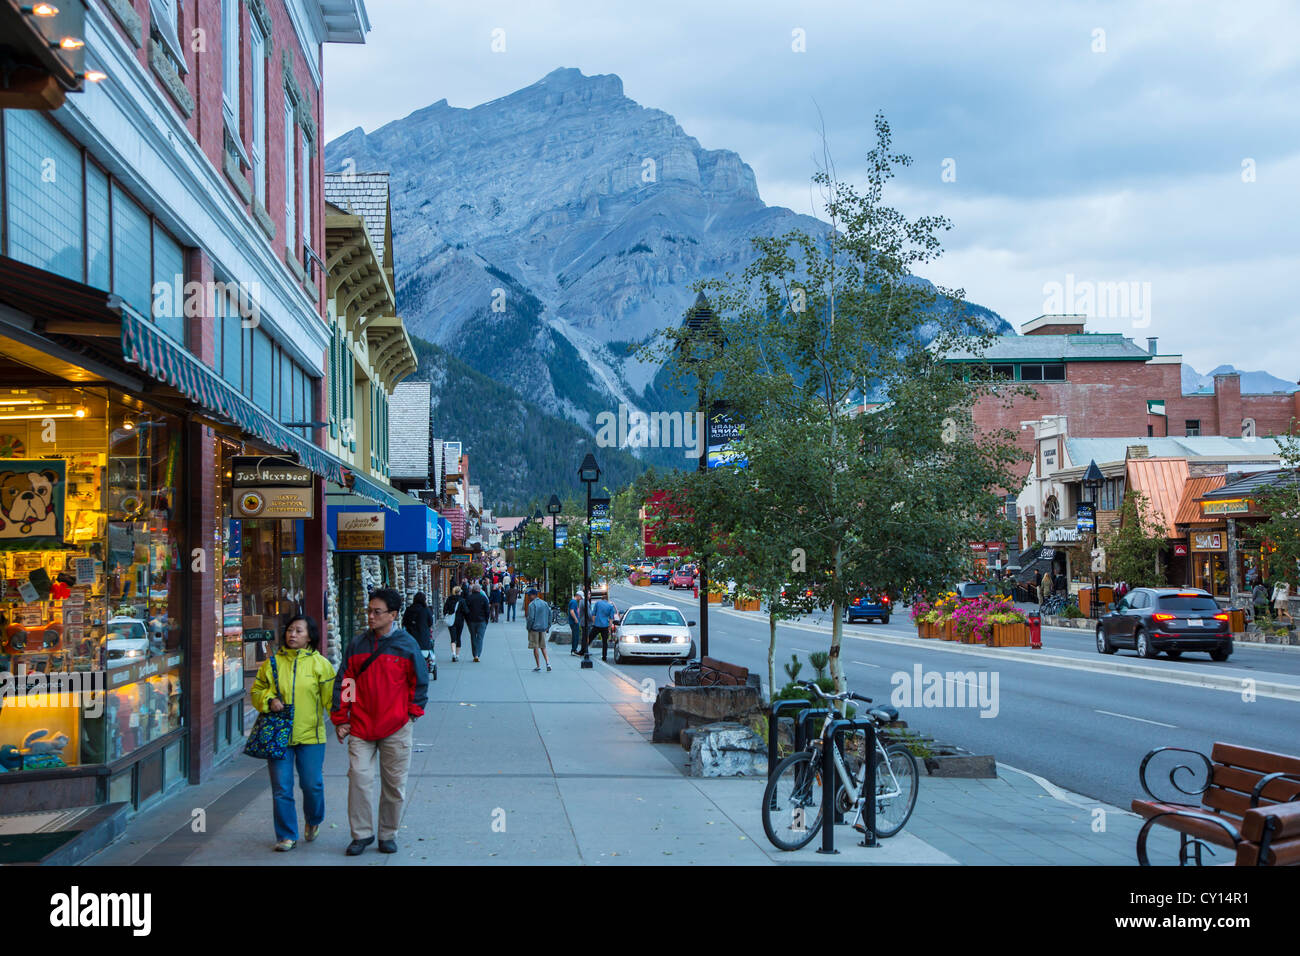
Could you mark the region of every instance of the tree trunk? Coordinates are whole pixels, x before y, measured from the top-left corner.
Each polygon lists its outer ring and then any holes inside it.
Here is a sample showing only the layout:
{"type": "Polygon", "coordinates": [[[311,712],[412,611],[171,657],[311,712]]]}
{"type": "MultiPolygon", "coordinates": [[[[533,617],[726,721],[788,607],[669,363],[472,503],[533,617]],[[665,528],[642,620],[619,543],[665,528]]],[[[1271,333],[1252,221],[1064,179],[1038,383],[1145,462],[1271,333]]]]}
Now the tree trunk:
{"type": "Polygon", "coordinates": [[[775,703],[777,691],[775,687],[775,656],[777,637],[777,619],[771,603],[769,603],[769,644],[767,660],[769,683],[769,703],[775,703]]]}
{"type": "MultiPolygon", "coordinates": [[[[840,603],[838,597],[831,603],[832,617],[832,639],[829,653],[830,673],[835,682],[836,691],[841,694],[847,689],[840,656],[842,637],[842,617],[840,603]]],[[[842,554],[841,547],[838,543],[834,546],[833,555],[835,572],[834,579],[836,586],[842,579],[842,554]]],[[[840,709],[841,714],[846,712],[842,703],[840,709]]]]}

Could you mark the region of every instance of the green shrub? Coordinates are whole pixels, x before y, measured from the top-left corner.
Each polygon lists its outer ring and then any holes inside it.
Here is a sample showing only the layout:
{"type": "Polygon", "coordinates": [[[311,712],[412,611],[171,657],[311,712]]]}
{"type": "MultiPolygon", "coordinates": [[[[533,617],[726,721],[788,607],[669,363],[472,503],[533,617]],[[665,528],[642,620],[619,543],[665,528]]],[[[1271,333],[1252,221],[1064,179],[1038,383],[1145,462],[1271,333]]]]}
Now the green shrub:
{"type": "MultiPolygon", "coordinates": [[[[791,659],[791,663],[782,666],[791,684],[798,679],[798,675],[803,665],[798,659],[796,654],[792,654],[791,659]]],[[[806,699],[806,692],[801,696],[806,699]]]]}
{"type": "Polygon", "coordinates": [[[825,677],[829,662],[829,653],[819,651],[810,653],[809,660],[816,672],[819,683],[825,677]]]}

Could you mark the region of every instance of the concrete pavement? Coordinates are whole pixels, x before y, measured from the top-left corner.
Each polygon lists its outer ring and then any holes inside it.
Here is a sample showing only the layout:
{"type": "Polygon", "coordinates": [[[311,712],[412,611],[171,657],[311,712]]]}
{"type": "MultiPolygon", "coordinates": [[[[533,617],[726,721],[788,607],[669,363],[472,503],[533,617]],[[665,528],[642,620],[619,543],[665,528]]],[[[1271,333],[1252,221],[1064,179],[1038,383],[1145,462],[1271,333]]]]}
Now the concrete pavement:
{"type": "Polygon", "coordinates": [[[398,854],[382,856],[372,847],[359,858],[346,858],[346,754],[342,745],[328,745],[325,773],[327,817],[318,841],[274,854],[269,783],[264,765],[238,754],[207,785],[181,792],[137,817],[122,838],[90,860],[90,865],[318,865],[353,866],[463,864],[743,864],[801,863],[910,864],[1131,864],[1138,821],[1128,812],[1058,790],[1026,774],[1002,767],[996,780],[945,780],[922,777],[917,809],[903,832],[872,849],[857,847],[857,836],[847,827],[837,828],[838,857],[821,856],[811,846],[795,853],[779,852],[764,839],[760,810],[763,779],[697,779],[684,775],[685,752],[676,745],[650,743],[651,703],[643,700],[639,675],[597,662],[585,671],[564,647],[552,645],[554,671],[535,673],[521,621],[489,626],[482,663],[452,662],[441,647],[440,680],[432,684],[427,715],[419,721],[398,854]]]}

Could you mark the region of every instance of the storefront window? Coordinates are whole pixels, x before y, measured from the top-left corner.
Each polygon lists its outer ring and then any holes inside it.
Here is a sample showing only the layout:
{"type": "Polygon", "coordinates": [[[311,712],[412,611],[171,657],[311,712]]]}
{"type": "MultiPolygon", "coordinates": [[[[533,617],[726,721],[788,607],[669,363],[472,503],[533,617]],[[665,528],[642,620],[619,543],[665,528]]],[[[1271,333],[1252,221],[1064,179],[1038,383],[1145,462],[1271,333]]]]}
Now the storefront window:
{"type": "Polygon", "coordinates": [[[181,420],[114,394],[71,388],[0,394],[4,418],[0,436],[0,609],[3,619],[0,670],[4,682],[0,722],[0,764],[6,772],[109,763],[182,726],[183,620],[185,611],[184,514],[181,420]]]}

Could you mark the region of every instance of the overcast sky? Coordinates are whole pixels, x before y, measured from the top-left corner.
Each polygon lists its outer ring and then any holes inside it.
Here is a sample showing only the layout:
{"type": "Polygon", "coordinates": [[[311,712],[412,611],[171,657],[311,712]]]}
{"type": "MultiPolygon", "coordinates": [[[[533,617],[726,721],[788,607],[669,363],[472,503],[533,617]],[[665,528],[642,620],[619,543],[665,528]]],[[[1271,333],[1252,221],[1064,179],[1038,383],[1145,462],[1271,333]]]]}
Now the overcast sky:
{"type": "Polygon", "coordinates": [[[468,108],[528,86],[559,66],[620,75],[629,98],[669,113],[706,148],[735,150],[754,170],[764,201],[815,215],[807,182],[821,151],[819,109],[840,177],[859,180],[877,109],[886,112],[898,150],[912,155],[915,164],[896,179],[886,199],[910,214],[941,214],[953,220],[944,257],[924,274],[1019,324],[1045,311],[1091,311],[1090,330],[1159,337],[1161,352],[1181,352],[1200,373],[1224,363],[1297,381],[1300,368],[1300,4],[1287,0],[1234,3],[1163,2],[851,0],[801,3],[589,0],[453,3],[430,0],[365,0],[373,29],[365,46],[326,46],[326,132],[329,140],[358,125],[369,131],[442,98],[468,108]],[[1108,316],[1104,284],[1122,283],[1131,295],[1108,316]]]}

